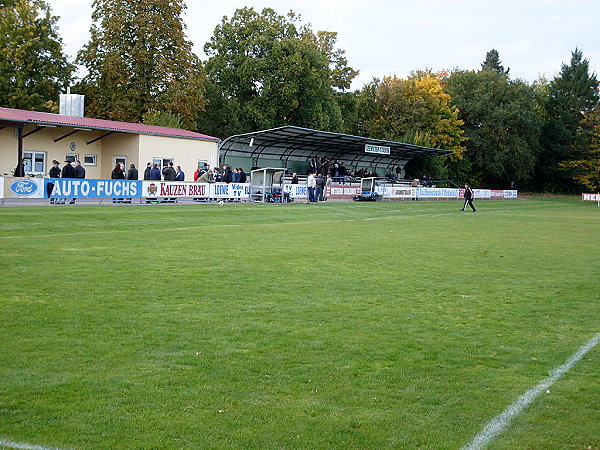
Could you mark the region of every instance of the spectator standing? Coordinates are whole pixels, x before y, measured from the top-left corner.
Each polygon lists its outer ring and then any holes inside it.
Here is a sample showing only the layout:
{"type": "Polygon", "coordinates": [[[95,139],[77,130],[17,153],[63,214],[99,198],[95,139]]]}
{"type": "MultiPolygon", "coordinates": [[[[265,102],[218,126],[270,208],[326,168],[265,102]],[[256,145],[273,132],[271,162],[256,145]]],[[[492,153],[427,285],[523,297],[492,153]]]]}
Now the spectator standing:
{"type": "Polygon", "coordinates": [[[298,184],[299,180],[298,179],[297,173],[293,173],[292,180],[291,179],[291,184],[298,184]]]}
{"type": "Polygon", "coordinates": [[[134,163],[130,163],[130,169],[128,170],[126,179],[129,180],[138,180],[139,176],[138,171],[135,167],[135,165],[134,163]]]}
{"type": "Polygon", "coordinates": [[[308,192],[309,202],[316,202],[316,194],[315,196],[316,188],[316,179],[314,173],[315,172],[310,171],[312,172],[308,175],[307,182],[307,186],[308,192]]]}
{"type": "Polygon", "coordinates": [[[86,175],[86,173],[85,169],[81,164],[79,160],[78,160],[74,162],[75,178],[81,179],[85,179],[86,175]]]}
{"type": "Polygon", "coordinates": [[[164,167],[162,173],[164,177],[164,181],[175,181],[176,173],[175,169],[173,167],[173,162],[168,162],[168,166],[164,167]]]}
{"type": "MultiPolygon", "coordinates": [[[[74,166],[73,168],[75,173],[74,178],[81,179],[85,179],[85,175],[86,173],[85,169],[81,164],[79,160],[74,161],[74,166]]],[[[76,198],[72,198],[72,200],[68,203],[71,204],[75,204],[76,200],[76,198]]]]}
{"type": "Polygon", "coordinates": [[[158,163],[154,163],[154,164],[150,172],[150,178],[148,179],[155,181],[160,181],[161,179],[161,172],[158,166],[158,163]]]}
{"type": "Polygon", "coordinates": [[[237,168],[235,168],[233,174],[233,180],[232,178],[233,183],[240,183],[240,176],[239,169],[237,168]]]}
{"type": "Polygon", "coordinates": [[[65,160],[65,163],[62,169],[61,174],[61,178],[75,178],[75,170],[73,166],[71,164],[70,160],[65,160]]]}
{"type": "Polygon", "coordinates": [[[120,164],[120,168],[123,174],[123,179],[126,179],[126,172],[125,165],[126,164],[122,163],[120,164]]]}
{"type": "MultiPolygon", "coordinates": [[[[59,166],[59,161],[53,159],[53,167],[49,171],[49,177],[52,179],[56,178],[60,178],[61,174],[61,170],[59,166]]],[[[53,193],[54,183],[52,182],[48,182],[47,187],[47,192],[49,197],[51,197],[52,191],[53,193]]],[[[58,204],[60,199],[51,198],[50,199],[50,204],[58,204]]]]}
{"type": "Polygon", "coordinates": [[[246,183],[247,179],[247,177],[243,169],[244,168],[239,168],[240,180],[239,182],[242,183],[246,183]]]}
{"type": "MultiPolygon", "coordinates": [[[[112,170],[111,175],[111,179],[116,180],[121,180],[125,179],[125,175],[122,168],[122,164],[116,163],[115,168],[112,170]]],[[[123,198],[113,198],[113,203],[121,203],[123,202],[123,198]]]]}
{"type": "Polygon", "coordinates": [[[205,172],[198,178],[198,182],[201,183],[214,183],[215,181],[212,170],[211,171],[210,169],[205,172]]]}
{"type": "Polygon", "coordinates": [[[145,168],[143,179],[145,180],[149,180],[151,179],[150,176],[152,168],[152,165],[149,161],[147,164],[146,170],[145,168]]]}
{"type": "Polygon", "coordinates": [[[474,193],[471,187],[467,184],[465,184],[464,187],[464,192],[463,196],[465,200],[464,206],[463,207],[460,211],[465,211],[468,204],[472,209],[474,213],[475,211],[476,213],[476,209],[473,204],[474,194],[474,193]]]}
{"type": "Polygon", "coordinates": [[[184,181],[185,179],[185,175],[180,166],[177,166],[176,174],[175,177],[175,181],[184,181]]]}
{"type": "Polygon", "coordinates": [[[328,188],[329,190],[333,182],[331,173],[330,172],[327,176],[325,183],[324,201],[325,200],[326,201],[328,197],[328,188]]]}
{"type": "Polygon", "coordinates": [[[197,182],[199,177],[202,175],[203,169],[203,165],[202,167],[199,163],[197,170],[196,170],[193,175],[194,179],[194,182],[197,182]]]}
{"type": "Polygon", "coordinates": [[[224,165],[223,168],[223,172],[222,181],[225,183],[231,183],[233,180],[233,176],[232,171],[230,166],[224,165]]]}
{"type": "Polygon", "coordinates": [[[321,174],[320,173],[315,177],[316,185],[316,199],[319,201],[324,201],[324,196],[325,180],[321,174]]]}

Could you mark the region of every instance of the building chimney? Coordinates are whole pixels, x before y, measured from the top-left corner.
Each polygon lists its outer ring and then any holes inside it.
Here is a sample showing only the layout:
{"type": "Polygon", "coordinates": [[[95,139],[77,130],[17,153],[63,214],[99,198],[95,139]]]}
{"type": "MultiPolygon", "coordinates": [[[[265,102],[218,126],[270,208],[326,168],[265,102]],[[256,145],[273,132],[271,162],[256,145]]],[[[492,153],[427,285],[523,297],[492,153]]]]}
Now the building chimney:
{"type": "Polygon", "coordinates": [[[63,115],[75,117],[84,117],[84,95],[72,94],[70,92],[70,87],[67,87],[67,94],[60,94],[59,111],[60,114],[63,115]]]}

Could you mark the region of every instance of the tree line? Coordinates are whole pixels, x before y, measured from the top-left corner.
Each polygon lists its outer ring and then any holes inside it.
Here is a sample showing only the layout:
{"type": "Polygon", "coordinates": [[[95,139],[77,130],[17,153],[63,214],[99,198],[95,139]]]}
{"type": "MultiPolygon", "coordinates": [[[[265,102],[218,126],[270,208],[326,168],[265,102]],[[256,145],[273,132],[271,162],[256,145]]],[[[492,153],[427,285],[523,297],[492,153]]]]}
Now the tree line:
{"type": "Polygon", "coordinates": [[[454,155],[410,162],[406,173],[417,177],[423,174],[483,186],[558,192],[575,192],[600,189],[600,86],[581,50],[573,49],[569,62],[564,62],[552,81],[541,78],[532,83],[512,78],[494,48],[486,54],[479,70],[415,71],[405,78],[389,76],[373,80],[356,91],[349,90],[358,70],[350,66],[343,49],[337,47],[337,33],[329,31],[315,31],[293,12],[281,15],[272,9],[241,8],[224,17],[203,49],[208,58],[203,62],[192,52],[192,44],[186,37],[182,15],[186,7],[185,0],[94,0],[90,38],[72,62],[64,55],[62,41],[49,5],[41,0],[0,1],[0,107],[57,112],[59,94],[70,85],[72,92],[86,95],[86,115],[97,118],[185,128],[220,137],[287,125],[292,125],[454,150],[454,155]],[[75,79],[77,67],[85,69],[85,76],[75,79]]]}

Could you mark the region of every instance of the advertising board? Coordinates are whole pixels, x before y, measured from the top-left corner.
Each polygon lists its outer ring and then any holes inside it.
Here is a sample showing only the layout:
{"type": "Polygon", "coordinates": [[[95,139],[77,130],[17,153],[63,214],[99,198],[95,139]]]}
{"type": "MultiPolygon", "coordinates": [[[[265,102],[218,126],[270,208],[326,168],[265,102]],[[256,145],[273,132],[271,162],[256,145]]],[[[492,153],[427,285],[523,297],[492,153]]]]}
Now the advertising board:
{"type": "Polygon", "coordinates": [[[183,197],[204,198],[209,198],[209,184],[199,183],[194,183],[161,181],[155,180],[157,181],[143,181],[143,184],[141,197],[150,198],[162,197],[177,198],[183,197]]]}
{"type": "Polygon", "coordinates": [[[307,198],[308,196],[307,190],[307,186],[303,184],[283,184],[283,192],[289,194],[291,198],[307,198]]]}
{"type": "Polygon", "coordinates": [[[41,178],[26,178],[4,177],[3,184],[3,198],[45,198],[45,181],[41,178]]]}
{"type": "MultiPolygon", "coordinates": [[[[53,183],[54,186],[50,195],[51,198],[105,199],[118,197],[129,198],[142,198],[142,181],[130,180],[105,180],[83,179],[46,179],[46,183],[53,183]]],[[[47,190],[43,189],[44,193],[47,190]]]]}

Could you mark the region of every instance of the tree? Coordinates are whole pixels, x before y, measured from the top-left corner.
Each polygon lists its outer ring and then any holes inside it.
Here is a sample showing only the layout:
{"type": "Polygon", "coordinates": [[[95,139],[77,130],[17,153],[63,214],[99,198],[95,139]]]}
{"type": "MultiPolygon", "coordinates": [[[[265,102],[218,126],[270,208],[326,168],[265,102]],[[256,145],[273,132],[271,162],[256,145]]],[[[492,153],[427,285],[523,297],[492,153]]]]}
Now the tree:
{"type": "Polygon", "coordinates": [[[596,192],[600,191],[600,103],[593,111],[586,113],[582,122],[581,132],[587,131],[587,140],[589,145],[586,152],[581,152],[578,158],[561,163],[560,167],[569,171],[572,175],[572,179],[592,192],[596,192]]]}
{"type": "MultiPolygon", "coordinates": [[[[433,74],[429,72],[416,72],[407,79],[400,79],[395,76],[373,81],[362,89],[358,99],[361,123],[358,128],[368,137],[398,141],[428,147],[455,150],[454,159],[461,159],[463,135],[462,122],[458,117],[459,111],[451,102],[450,96],[444,92],[442,84],[442,74],[433,74]]],[[[427,158],[427,160],[411,162],[406,171],[425,172],[431,176],[438,178],[447,176],[444,167],[447,158],[427,158]]]]}
{"type": "Polygon", "coordinates": [[[56,24],[58,17],[52,15],[49,6],[42,0],[16,0],[1,3],[0,10],[0,106],[20,109],[56,112],[60,92],[69,85],[74,68],[63,53],[62,41],[58,33],[56,24]]]}
{"type": "Polygon", "coordinates": [[[593,121],[584,121],[585,117],[597,108],[600,97],[596,75],[589,72],[589,61],[583,58],[581,50],[575,49],[572,53],[570,64],[562,64],[560,74],[549,83],[547,90],[548,96],[543,106],[544,120],[541,141],[543,151],[537,169],[537,187],[544,189],[567,191],[574,191],[578,188],[570,182],[576,174],[571,170],[574,166],[567,164],[561,164],[571,160],[581,160],[590,149],[590,133],[593,128],[593,121]]]}
{"type": "Polygon", "coordinates": [[[498,50],[493,49],[487,52],[485,61],[481,65],[481,70],[492,70],[502,74],[509,75],[510,68],[505,71],[503,65],[502,67],[501,63],[498,50]]]}
{"type": "Polygon", "coordinates": [[[464,154],[471,172],[469,181],[498,188],[526,185],[531,180],[537,155],[539,151],[539,138],[541,122],[536,109],[537,99],[535,90],[521,80],[510,80],[505,74],[492,70],[476,71],[455,71],[445,81],[446,90],[460,111],[460,117],[464,122],[467,150],[464,154]]]}
{"type": "Polygon", "coordinates": [[[181,15],[186,6],[183,0],[94,0],[90,42],[78,53],[77,62],[89,71],[80,84],[80,90],[87,95],[87,112],[94,116],[108,119],[135,122],[142,121],[144,114],[152,109],[176,115],[187,128],[194,126],[199,112],[204,106],[203,94],[205,75],[199,59],[193,54],[191,42],[186,39],[181,15]]]}
{"type": "MultiPolygon", "coordinates": [[[[336,33],[325,32],[315,35],[308,26],[299,26],[299,17],[292,12],[283,17],[267,7],[260,14],[251,8],[243,8],[236,11],[231,19],[224,17],[204,49],[209,58],[206,64],[207,77],[210,84],[206,117],[218,120],[218,126],[224,129],[236,123],[236,129],[229,132],[238,133],[285,125],[293,125],[337,131],[342,130],[342,119],[334,88],[346,89],[357,72],[347,66],[343,51],[335,49],[336,33]],[[234,113],[235,117],[222,115],[222,109],[234,113]]],[[[199,123],[206,123],[207,119],[201,118],[199,123]]]]}

